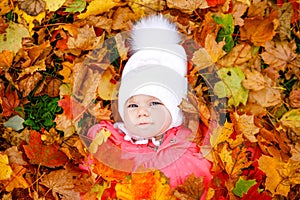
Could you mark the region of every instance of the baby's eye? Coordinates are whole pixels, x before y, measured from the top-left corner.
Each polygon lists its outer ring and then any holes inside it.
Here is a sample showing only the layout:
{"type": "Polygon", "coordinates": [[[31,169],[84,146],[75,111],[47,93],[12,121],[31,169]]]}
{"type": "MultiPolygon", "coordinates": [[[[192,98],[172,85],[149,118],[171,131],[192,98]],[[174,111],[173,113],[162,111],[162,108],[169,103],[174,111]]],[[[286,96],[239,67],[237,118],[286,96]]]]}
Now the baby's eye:
{"type": "Polygon", "coordinates": [[[126,107],[131,108],[137,108],[139,106],[136,104],[130,104],[126,107]]]}
{"type": "Polygon", "coordinates": [[[154,101],[150,103],[150,106],[162,105],[162,103],[157,101],[154,101]]]}

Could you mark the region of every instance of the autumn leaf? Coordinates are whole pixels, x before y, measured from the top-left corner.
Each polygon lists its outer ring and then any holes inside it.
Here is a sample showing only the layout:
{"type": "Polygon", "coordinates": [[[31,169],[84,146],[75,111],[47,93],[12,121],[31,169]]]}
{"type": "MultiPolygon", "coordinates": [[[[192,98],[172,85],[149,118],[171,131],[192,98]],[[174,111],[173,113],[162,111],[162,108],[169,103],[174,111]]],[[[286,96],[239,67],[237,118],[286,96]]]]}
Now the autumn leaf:
{"type": "Polygon", "coordinates": [[[102,143],[107,141],[108,137],[112,134],[111,133],[103,128],[104,129],[102,129],[97,133],[96,134],[95,138],[94,138],[89,147],[89,151],[94,154],[95,153],[97,152],[98,146],[102,144],[102,143]]]}
{"type": "Polygon", "coordinates": [[[287,112],[281,117],[280,121],[282,125],[288,128],[289,128],[298,135],[300,136],[300,109],[294,109],[287,112]]]}
{"type": "Polygon", "coordinates": [[[19,105],[20,101],[18,95],[17,90],[12,90],[11,86],[8,86],[5,91],[4,96],[0,96],[0,97],[2,101],[2,108],[3,110],[2,115],[5,116],[9,116],[16,112],[15,111],[14,109],[19,105]]]}
{"type": "Polygon", "coordinates": [[[244,21],[244,25],[240,30],[241,40],[246,40],[250,41],[256,46],[264,46],[266,42],[272,40],[276,33],[276,29],[278,25],[277,12],[272,12],[269,17],[263,18],[246,18],[244,21]]]}
{"type": "Polygon", "coordinates": [[[68,120],[69,119],[74,119],[79,117],[84,114],[85,109],[76,99],[68,95],[64,95],[62,99],[58,101],[58,105],[62,107],[64,111],[64,113],[68,120]]]}
{"type": "Polygon", "coordinates": [[[221,98],[227,97],[229,98],[228,102],[228,106],[237,106],[241,103],[245,105],[247,101],[248,97],[248,90],[243,87],[241,83],[245,78],[245,77],[242,71],[237,67],[233,68],[223,68],[221,69],[217,72],[222,81],[217,82],[214,87],[214,91],[217,96],[221,98]]]}
{"type": "Polygon", "coordinates": [[[235,122],[236,128],[235,130],[242,133],[250,142],[257,142],[255,135],[260,132],[258,131],[260,130],[256,125],[255,127],[254,120],[254,116],[252,115],[248,115],[244,114],[242,115],[238,115],[236,112],[234,113],[233,114],[235,122]]]}
{"type": "Polygon", "coordinates": [[[58,10],[64,3],[66,0],[59,0],[53,1],[49,0],[45,0],[46,5],[46,9],[48,9],[48,10],[53,12],[54,11],[58,10]]]}
{"type": "Polygon", "coordinates": [[[92,15],[98,15],[108,11],[117,5],[113,0],[93,0],[87,7],[87,11],[84,13],[79,14],[78,17],[80,19],[84,19],[89,16],[92,15]]]}
{"type": "Polygon", "coordinates": [[[66,3],[66,7],[65,12],[75,13],[76,12],[81,12],[85,9],[86,5],[86,1],[82,0],[75,0],[70,2],[66,1],[65,5],[66,3]]]}
{"type": "MultiPolygon", "coordinates": [[[[204,60],[208,60],[207,63],[210,64],[210,62],[216,63],[219,59],[225,55],[227,53],[223,50],[224,44],[225,46],[225,41],[221,41],[219,42],[215,41],[215,36],[208,34],[206,38],[205,39],[205,50],[207,51],[208,55],[206,55],[200,51],[199,50],[193,55],[199,56],[199,53],[204,54],[204,60]],[[211,62],[210,60],[211,58],[211,62]]],[[[196,62],[196,64],[198,63],[200,62],[196,62]]],[[[192,60],[195,61],[195,59],[192,60]]],[[[201,60],[201,57],[200,58],[201,60]]]]}
{"type": "Polygon", "coordinates": [[[4,71],[7,71],[10,67],[12,65],[14,53],[10,51],[4,50],[0,53],[0,75],[2,70],[4,71]]]}
{"type": "Polygon", "coordinates": [[[8,192],[12,192],[14,189],[18,188],[22,188],[24,189],[29,187],[30,185],[27,181],[23,176],[26,172],[26,168],[20,165],[15,165],[13,169],[13,172],[10,179],[8,180],[3,181],[3,182],[5,186],[3,189],[8,192]]]}
{"type": "Polygon", "coordinates": [[[27,0],[18,0],[18,4],[20,9],[24,10],[27,14],[34,16],[36,16],[40,13],[45,9],[45,1],[41,0],[34,0],[31,2],[25,1],[27,0]]]}
{"type": "Polygon", "coordinates": [[[296,52],[295,54],[296,47],[294,42],[289,43],[287,42],[280,42],[276,43],[272,42],[267,42],[265,46],[265,51],[261,55],[265,63],[269,65],[269,67],[265,69],[265,71],[274,70],[274,74],[273,76],[276,80],[279,76],[279,71],[283,71],[283,73],[286,69],[295,67],[298,64],[294,63],[294,62],[296,58],[296,52]]]}
{"type": "Polygon", "coordinates": [[[287,196],[290,189],[290,186],[286,184],[284,184],[283,179],[283,178],[278,171],[278,169],[280,169],[282,164],[283,163],[275,158],[273,158],[268,156],[262,155],[258,161],[259,165],[259,167],[262,171],[266,173],[266,181],[265,185],[266,189],[270,191],[273,195],[278,194],[285,196],[287,196]]]}
{"type": "Polygon", "coordinates": [[[0,34],[0,52],[2,52],[4,50],[10,51],[15,53],[20,49],[22,48],[22,39],[23,37],[27,37],[29,36],[29,32],[28,31],[22,24],[18,24],[13,22],[9,22],[8,25],[8,27],[6,29],[6,33],[4,34],[0,34]]]}
{"type": "Polygon", "coordinates": [[[114,70],[112,67],[109,67],[102,73],[100,81],[98,83],[98,90],[97,90],[99,97],[100,97],[104,100],[113,100],[117,99],[117,92],[116,88],[117,84],[116,80],[114,80],[115,71],[114,70]]]}
{"type": "Polygon", "coordinates": [[[254,180],[244,180],[241,176],[238,181],[237,180],[234,190],[233,188],[233,193],[238,196],[241,197],[243,197],[244,194],[247,194],[249,189],[256,184],[256,181],[254,180]]]}
{"type": "Polygon", "coordinates": [[[203,178],[202,177],[198,177],[198,178],[193,175],[190,175],[184,182],[184,183],[180,185],[175,188],[174,196],[178,198],[179,199],[201,199],[202,196],[204,192],[203,182],[203,178]]]}
{"type": "Polygon", "coordinates": [[[13,172],[9,164],[9,162],[7,154],[0,154],[0,166],[1,170],[0,175],[0,180],[4,180],[9,179],[13,172]]]}
{"type": "MultiPolygon", "coordinates": [[[[0,11],[0,15],[3,15],[9,12],[10,10],[11,12],[11,6],[9,2],[9,0],[2,0],[0,3],[1,10],[0,11]]],[[[0,32],[1,34],[1,30],[0,32]]]]}
{"type": "Polygon", "coordinates": [[[40,184],[41,184],[52,190],[52,193],[54,197],[58,197],[56,196],[58,195],[66,199],[69,199],[80,200],[80,197],[79,192],[74,191],[76,179],[76,178],[81,175],[77,173],[72,171],[69,171],[65,169],[63,169],[59,170],[53,171],[46,175],[42,178],[40,184]]]}
{"type": "Polygon", "coordinates": [[[194,11],[199,8],[204,9],[209,7],[206,1],[202,1],[186,0],[167,0],[167,4],[169,8],[178,9],[185,13],[192,14],[193,12],[194,11]]]}
{"type": "Polygon", "coordinates": [[[30,131],[30,139],[28,144],[23,146],[26,155],[29,159],[31,164],[36,164],[49,167],[56,167],[64,165],[67,161],[67,159],[66,155],[59,150],[59,146],[57,144],[49,145],[44,145],[42,142],[40,133],[34,130],[30,131]]]}

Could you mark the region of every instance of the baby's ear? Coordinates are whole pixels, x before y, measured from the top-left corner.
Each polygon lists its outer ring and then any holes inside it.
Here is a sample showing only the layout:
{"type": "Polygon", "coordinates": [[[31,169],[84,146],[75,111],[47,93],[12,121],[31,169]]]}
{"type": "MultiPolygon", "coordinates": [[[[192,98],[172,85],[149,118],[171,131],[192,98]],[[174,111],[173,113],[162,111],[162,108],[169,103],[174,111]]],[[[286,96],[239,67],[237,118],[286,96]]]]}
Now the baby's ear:
{"type": "Polygon", "coordinates": [[[112,101],[111,106],[112,113],[112,117],[110,118],[112,118],[114,122],[118,122],[122,121],[122,119],[118,111],[118,101],[116,100],[114,101],[112,101]]]}

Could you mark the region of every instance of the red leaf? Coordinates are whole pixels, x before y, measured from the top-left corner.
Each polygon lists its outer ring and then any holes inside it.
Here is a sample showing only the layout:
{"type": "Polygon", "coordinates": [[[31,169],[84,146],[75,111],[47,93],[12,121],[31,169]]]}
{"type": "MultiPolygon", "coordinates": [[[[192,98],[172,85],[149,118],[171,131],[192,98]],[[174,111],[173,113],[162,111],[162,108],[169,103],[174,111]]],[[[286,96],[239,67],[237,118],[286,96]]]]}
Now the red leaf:
{"type": "Polygon", "coordinates": [[[219,5],[222,5],[227,1],[223,0],[207,0],[208,5],[211,7],[215,7],[219,5]]]}
{"type": "Polygon", "coordinates": [[[64,95],[64,98],[58,101],[58,105],[62,107],[67,118],[68,119],[73,119],[77,117],[78,115],[82,114],[85,109],[81,104],[74,99],[72,98],[68,95],[64,95]]]}
{"type": "Polygon", "coordinates": [[[248,190],[247,194],[244,194],[242,198],[242,200],[257,199],[270,200],[272,199],[271,196],[268,195],[265,191],[260,193],[258,192],[259,186],[259,184],[257,184],[255,185],[248,190]]]}
{"type": "Polygon", "coordinates": [[[23,146],[25,153],[29,159],[31,164],[37,164],[42,165],[48,167],[56,167],[64,165],[67,162],[67,158],[65,154],[59,150],[59,148],[58,144],[46,145],[42,144],[41,136],[39,132],[32,130],[30,132],[30,140],[28,145],[23,145],[23,146]]]}
{"type": "Polygon", "coordinates": [[[17,91],[15,90],[12,91],[10,86],[9,85],[6,89],[4,96],[1,97],[2,101],[2,107],[3,111],[2,115],[5,116],[9,116],[13,113],[15,113],[14,109],[18,106],[20,102],[18,96],[17,91]]]}

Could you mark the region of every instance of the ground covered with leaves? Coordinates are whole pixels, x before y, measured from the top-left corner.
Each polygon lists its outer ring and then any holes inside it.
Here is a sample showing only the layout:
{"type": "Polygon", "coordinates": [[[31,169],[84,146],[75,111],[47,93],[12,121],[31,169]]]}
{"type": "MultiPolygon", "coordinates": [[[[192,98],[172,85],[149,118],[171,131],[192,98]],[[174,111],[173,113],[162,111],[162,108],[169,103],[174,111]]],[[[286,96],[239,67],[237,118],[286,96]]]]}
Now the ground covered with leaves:
{"type": "Polygon", "coordinates": [[[180,31],[185,37],[183,44],[186,48],[189,59],[189,77],[190,88],[189,101],[183,101],[181,107],[187,115],[186,124],[197,134],[195,140],[201,147],[201,151],[212,163],[213,179],[209,185],[207,199],[300,199],[300,56],[299,1],[277,2],[258,0],[131,0],[127,1],[97,0],[0,0],[0,102],[1,106],[0,131],[0,199],[6,199],[183,199],[199,199],[203,192],[202,179],[191,176],[181,185],[174,189],[169,187],[167,178],[159,171],[131,174],[114,170],[93,159],[88,153],[79,135],[92,125],[101,120],[118,120],[114,116],[116,93],[123,67],[129,57],[126,33],[135,21],[146,15],[160,13],[178,25],[180,31]],[[202,128],[205,124],[208,128],[208,133],[204,136],[202,128]]]}

